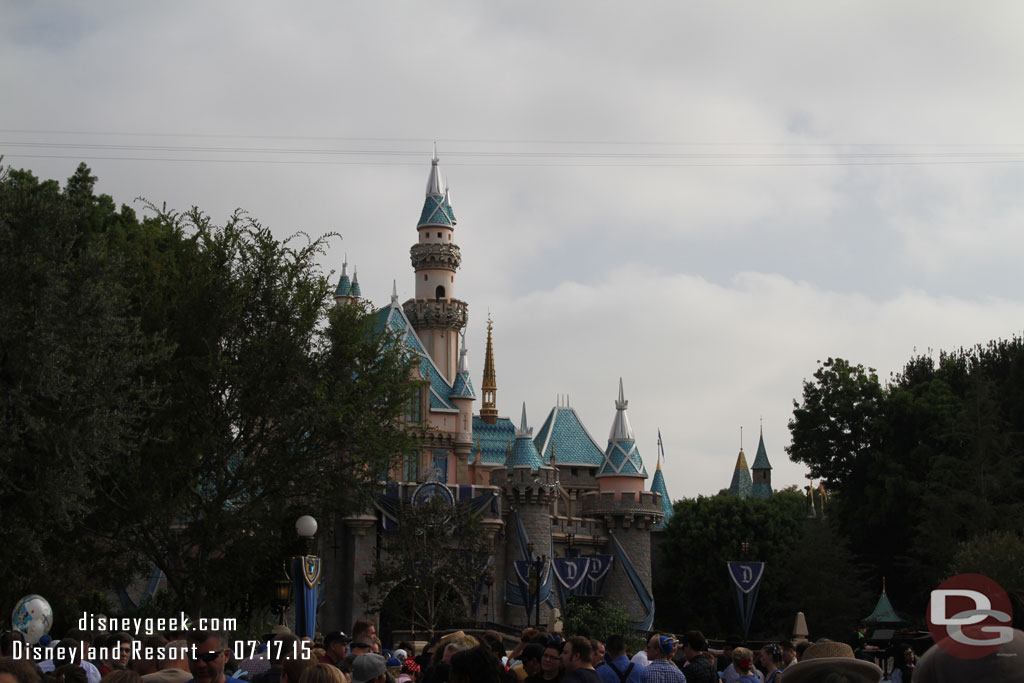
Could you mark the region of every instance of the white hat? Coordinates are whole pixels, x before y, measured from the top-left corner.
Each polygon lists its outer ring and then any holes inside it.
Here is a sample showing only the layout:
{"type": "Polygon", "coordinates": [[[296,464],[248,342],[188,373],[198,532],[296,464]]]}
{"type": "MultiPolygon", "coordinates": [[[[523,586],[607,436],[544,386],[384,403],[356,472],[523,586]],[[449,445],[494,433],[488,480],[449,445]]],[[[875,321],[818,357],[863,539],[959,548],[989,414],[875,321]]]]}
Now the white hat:
{"type": "Polygon", "coordinates": [[[827,641],[814,644],[807,648],[802,658],[785,669],[783,676],[785,683],[802,683],[824,673],[841,673],[860,683],[880,683],[883,671],[874,663],[855,658],[852,648],[846,643],[827,641]]]}

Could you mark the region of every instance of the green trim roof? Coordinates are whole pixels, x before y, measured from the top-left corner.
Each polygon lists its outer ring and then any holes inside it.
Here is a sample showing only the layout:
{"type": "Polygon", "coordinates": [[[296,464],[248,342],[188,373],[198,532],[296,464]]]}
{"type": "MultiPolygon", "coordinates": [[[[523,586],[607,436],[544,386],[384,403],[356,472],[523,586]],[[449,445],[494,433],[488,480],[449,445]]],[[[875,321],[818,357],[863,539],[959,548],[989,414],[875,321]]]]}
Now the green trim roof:
{"type": "Polygon", "coordinates": [[[751,469],[772,469],[767,454],[762,433],[759,438],[759,442],[754,462],[751,469]]]}
{"type": "Polygon", "coordinates": [[[885,592],[883,591],[872,613],[862,621],[868,624],[899,624],[906,622],[897,615],[885,592]]]}

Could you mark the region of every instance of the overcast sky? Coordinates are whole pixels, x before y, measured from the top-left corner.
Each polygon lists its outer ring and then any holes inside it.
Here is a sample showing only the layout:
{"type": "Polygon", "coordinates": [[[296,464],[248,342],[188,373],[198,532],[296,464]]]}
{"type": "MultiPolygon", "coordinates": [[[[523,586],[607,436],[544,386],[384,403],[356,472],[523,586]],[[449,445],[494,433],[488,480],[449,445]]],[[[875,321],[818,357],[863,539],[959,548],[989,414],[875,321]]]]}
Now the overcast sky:
{"type": "Polygon", "coordinates": [[[834,355],[873,367],[885,378],[913,356],[1021,334],[1024,309],[1019,263],[1024,259],[1024,40],[1024,4],[1017,2],[551,2],[40,2],[0,0],[0,150],[5,163],[64,181],[84,159],[118,204],[141,197],[181,210],[196,204],[219,221],[241,206],[277,234],[340,232],[323,267],[339,271],[346,251],[367,299],[386,305],[395,279],[402,301],[415,291],[408,250],[414,242],[434,140],[451,193],[463,259],[456,294],[470,304],[468,339],[474,382],[479,390],[488,309],[493,317],[500,413],[518,419],[523,400],[534,428],[565,393],[599,443],[606,442],[621,376],[642,456],[653,475],[658,428],[665,441],[665,473],[672,498],[711,494],[728,485],[744,427],[744,448],[752,462],[761,418],[776,488],[805,482],[805,471],[785,456],[792,405],[820,361],[834,355]]]}

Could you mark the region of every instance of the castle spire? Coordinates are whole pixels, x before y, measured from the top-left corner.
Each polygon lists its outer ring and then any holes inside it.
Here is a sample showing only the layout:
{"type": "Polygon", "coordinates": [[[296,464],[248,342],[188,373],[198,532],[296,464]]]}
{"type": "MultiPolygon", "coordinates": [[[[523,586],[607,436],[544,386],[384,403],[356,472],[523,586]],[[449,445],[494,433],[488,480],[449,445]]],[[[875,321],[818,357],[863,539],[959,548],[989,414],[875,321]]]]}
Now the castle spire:
{"type": "Polygon", "coordinates": [[[336,289],[334,295],[335,299],[340,301],[342,299],[346,298],[350,295],[351,285],[351,281],[347,273],[347,255],[346,253],[341,275],[336,289]]]}
{"type": "MultiPolygon", "coordinates": [[[[646,479],[647,473],[638,449],[635,443],[635,438],[626,411],[629,403],[625,398],[622,378],[620,377],[618,397],[615,402],[616,412],[610,432],[604,460],[598,472],[597,477],[639,477],[646,479]]],[[[602,482],[602,492],[607,487],[612,487],[612,482],[602,482]]]]}
{"type": "Polygon", "coordinates": [[[482,406],[480,412],[481,419],[488,424],[496,424],[498,413],[496,406],[496,393],[497,389],[493,350],[492,333],[492,319],[488,314],[487,329],[487,337],[482,387],[482,406]]]}
{"type": "Polygon", "coordinates": [[[628,402],[624,397],[624,391],[622,378],[620,377],[618,398],[615,402],[617,412],[610,432],[609,441],[634,441],[635,439],[626,411],[628,407],[628,402]]]}
{"type": "Polygon", "coordinates": [[[444,190],[444,184],[441,177],[439,167],[439,159],[437,155],[436,143],[435,142],[433,156],[431,162],[432,165],[426,188],[426,196],[434,196],[443,197],[445,193],[444,190]]]}
{"type": "Polygon", "coordinates": [[[533,428],[528,428],[526,407],[524,401],[522,408],[521,424],[519,429],[516,430],[516,438],[528,437],[532,437],[533,428]]]}
{"type": "Polygon", "coordinates": [[[753,464],[751,469],[752,473],[752,495],[759,498],[768,498],[772,495],[771,474],[772,467],[769,461],[764,442],[762,425],[760,433],[758,446],[753,464]]]}
{"type": "Polygon", "coordinates": [[[355,270],[352,278],[351,287],[349,294],[350,297],[357,298],[361,296],[361,292],[358,280],[358,275],[357,270],[355,270]]]}
{"type": "Polygon", "coordinates": [[[751,495],[753,483],[742,445],[741,446],[737,459],[729,489],[731,494],[746,498],[751,495]]]}

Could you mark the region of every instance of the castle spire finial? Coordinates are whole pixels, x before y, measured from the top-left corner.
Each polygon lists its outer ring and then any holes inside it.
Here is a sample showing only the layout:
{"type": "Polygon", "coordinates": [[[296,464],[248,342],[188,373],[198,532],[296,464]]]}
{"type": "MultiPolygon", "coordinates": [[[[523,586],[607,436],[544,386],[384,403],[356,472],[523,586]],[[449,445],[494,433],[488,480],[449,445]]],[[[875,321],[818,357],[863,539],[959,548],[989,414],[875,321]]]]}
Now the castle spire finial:
{"type": "Polygon", "coordinates": [[[439,166],[439,159],[437,155],[435,142],[434,153],[431,162],[431,168],[426,189],[426,196],[444,197],[444,184],[441,177],[439,166]]]}
{"type": "Polygon", "coordinates": [[[615,402],[616,410],[616,415],[614,419],[609,438],[610,441],[635,441],[634,436],[626,411],[628,407],[628,402],[624,396],[624,389],[622,377],[620,377],[618,398],[615,402]]]}
{"type": "Polygon", "coordinates": [[[527,420],[526,406],[523,402],[521,422],[520,428],[516,430],[515,435],[517,439],[522,438],[532,438],[533,429],[528,427],[527,420]]]}
{"type": "Polygon", "coordinates": [[[466,346],[465,333],[461,335],[461,346],[458,373],[468,373],[469,371],[467,355],[468,353],[466,346]]]}
{"type": "Polygon", "coordinates": [[[487,337],[482,386],[482,401],[480,416],[486,424],[495,424],[498,416],[496,405],[496,393],[497,389],[492,336],[493,321],[488,311],[487,332],[487,337]]]}
{"type": "Polygon", "coordinates": [[[397,304],[398,302],[397,285],[397,281],[393,279],[393,289],[391,299],[392,304],[397,304]]]}

